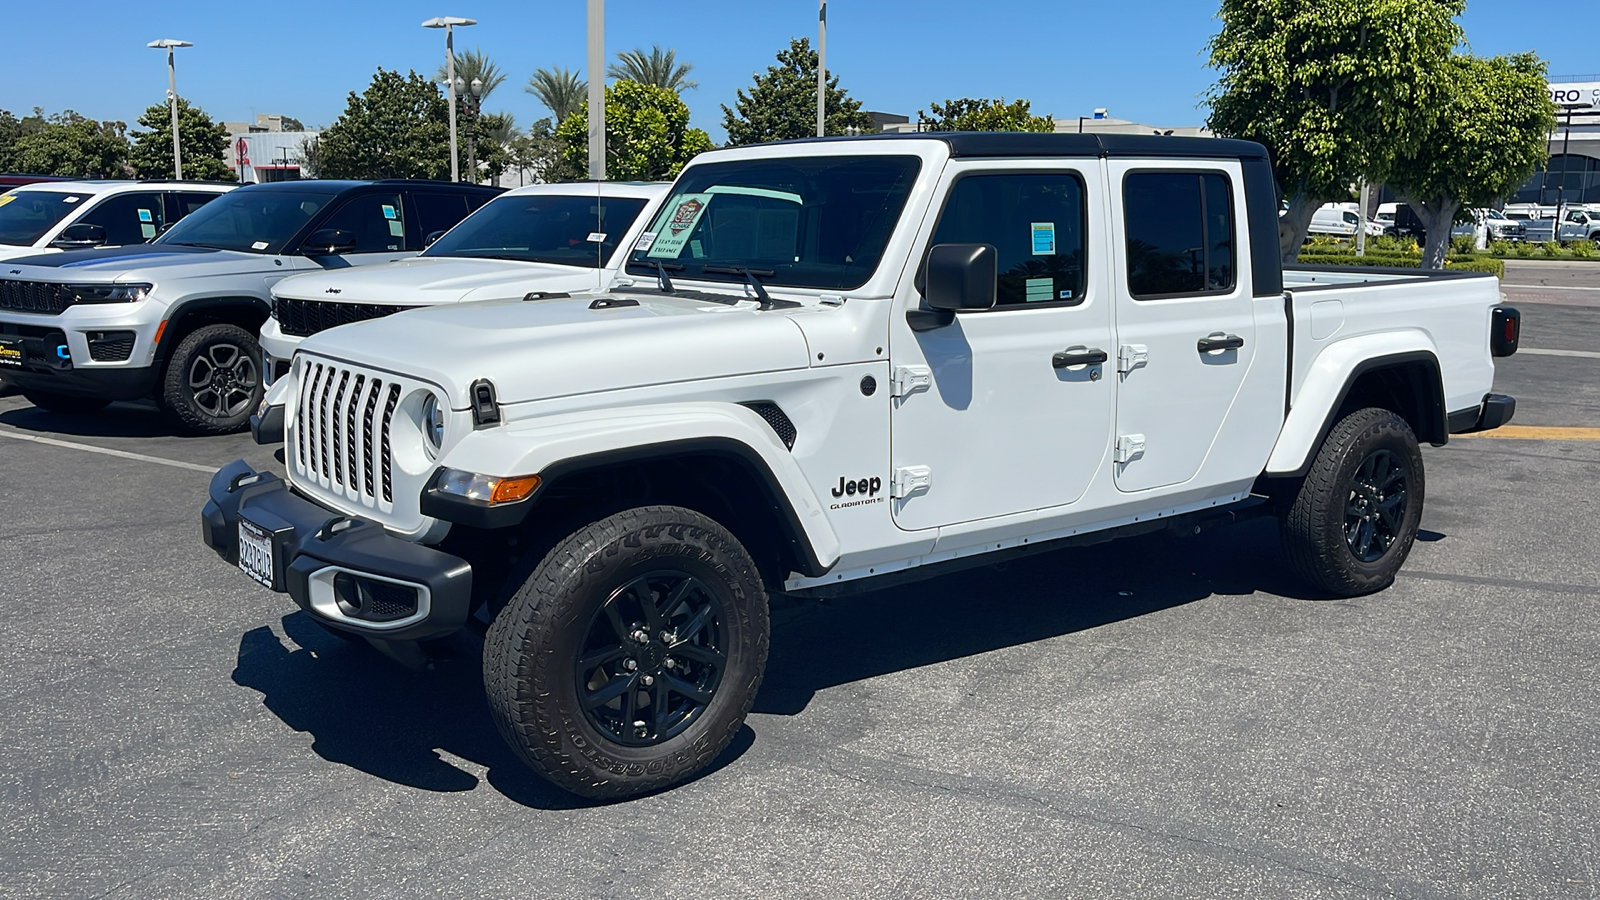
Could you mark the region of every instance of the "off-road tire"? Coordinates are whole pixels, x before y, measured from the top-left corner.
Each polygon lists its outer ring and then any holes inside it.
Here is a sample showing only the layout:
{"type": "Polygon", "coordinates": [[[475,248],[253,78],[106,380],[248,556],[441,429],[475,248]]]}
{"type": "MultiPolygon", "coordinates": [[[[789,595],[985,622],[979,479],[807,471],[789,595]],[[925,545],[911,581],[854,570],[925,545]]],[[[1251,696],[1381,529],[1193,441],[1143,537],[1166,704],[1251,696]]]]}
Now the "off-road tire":
{"type": "Polygon", "coordinates": [[[238,432],[248,427],[250,415],[256,410],[264,391],[260,368],[261,352],[256,337],[244,328],[229,324],[211,324],[195,330],[180,341],[169,359],[162,379],[161,406],[175,425],[186,433],[194,435],[218,435],[238,432]],[[205,372],[226,369],[222,376],[233,380],[203,388],[196,388],[195,378],[204,378],[205,372]],[[227,364],[236,354],[239,361],[233,365],[227,364]]]}
{"type": "MultiPolygon", "coordinates": [[[[649,505],[622,511],[583,527],[556,544],[488,628],[483,657],[484,681],[492,717],[502,736],[523,761],[560,788],[589,798],[616,799],[657,790],[685,781],[711,764],[740,730],[761,683],[769,648],[768,602],[755,563],[731,533],[712,520],[688,509],[649,505]],[[579,655],[590,648],[608,606],[631,585],[662,573],[679,573],[703,586],[719,607],[719,643],[726,656],[719,679],[709,699],[681,731],[644,746],[624,743],[594,720],[580,700],[585,691],[599,691],[582,680],[579,655]]],[[[655,704],[647,690],[639,687],[645,703],[655,704]]]]}
{"type": "Polygon", "coordinates": [[[1387,409],[1365,408],[1349,414],[1333,426],[1281,519],[1280,535],[1292,572],[1314,588],[1342,598],[1377,592],[1389,586],[1412,548],[1421,518],[1425,494],[1423,459],[1415,435],[1404,419],[1387,409]],[[1404,505],[1393,517],[1393,522],[1377,525],[1392,532],[1386,547],[1369,560],[1360,558],[1346,528],[1361,510],[1376,506],[1361,496],[1363,485],[1358,477],[1366,460],[1392,461],[1395,470],[1403,469],[1404,505]]]}
{"type": "Polygon", "coordinates": [[[22,391],[23,397],[36,407],[52,412],[69,415],[88,415],[99,411],[107,406],[110,401],[106,399],[24,389],[22,391]]]}

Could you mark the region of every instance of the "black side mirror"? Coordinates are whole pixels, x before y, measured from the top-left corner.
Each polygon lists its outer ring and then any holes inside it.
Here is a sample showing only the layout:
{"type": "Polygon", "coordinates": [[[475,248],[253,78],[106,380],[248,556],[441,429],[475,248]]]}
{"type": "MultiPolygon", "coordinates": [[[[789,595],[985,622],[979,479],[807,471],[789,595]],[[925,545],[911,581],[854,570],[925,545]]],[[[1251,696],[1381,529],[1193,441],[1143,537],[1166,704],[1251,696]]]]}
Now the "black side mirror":
{"type": "Polygon", "coordinates": [[[429,233],[425,238],[425,248],[432,245],[434,243],[446,233],[445,230],[437,230],[429,233]]]}
{"type": "Polygon", "coordinates": [[[104,227],[86,223],[78,223],[67,226],[50,244],[51,247],[62,249],[86,249],[102,246],[106,243],[107,237],[104,227]]]}
{"type": "Polygon", "coordinates": [[[326,228],[315,231],[302,243],[300,254],[307,256],[335,255],[352,252],[356,249],[356,237],[353,232],[341,229],[326,228]]]}
{"type": "Polygon", "coordinates": [[[952,324],[956,311],[990,309],[995,305],[997,296],[997,250],[992,244],[950,244],[932,246],[925,262],[921,288],[926,303],[930,309],[907,311],[908,323],[914,331],[925,331],[952,324]]]}

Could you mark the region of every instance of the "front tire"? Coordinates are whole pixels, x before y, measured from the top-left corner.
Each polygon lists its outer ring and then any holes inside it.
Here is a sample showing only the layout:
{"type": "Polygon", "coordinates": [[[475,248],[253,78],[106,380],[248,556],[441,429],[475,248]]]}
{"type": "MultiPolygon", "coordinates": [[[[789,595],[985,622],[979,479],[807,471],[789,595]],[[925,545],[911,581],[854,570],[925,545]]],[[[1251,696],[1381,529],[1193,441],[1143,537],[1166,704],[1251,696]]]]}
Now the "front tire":
{"type": "Polygon", "coordinates": [[[88,415],[99,411],[108,405],[110,401],[102,398],[80,396],[28,389],[24,389],[22,393],[24,398],[36,407],[56,413],[70,415],[88,415]]]}
{"type": "Polygon", "coordinates": [[[248,427],[249,417],[259,404],[264,391],[259,365],[261,354],[256,337],[238,325],[214,324],[199,328],[180,341],[168,362],[163,380],[162,405],[181,430],[194,435],[218,435],[236,432],[248,427]]]}
{"type": "Polygon", "coordinates": [[[1405,419],[1386,409],[1366,408],[1347,415],[1332,428],[1282,519],[1280,532],[1291,569],[1303,580],[1318,589],[1343,598],[1371,593],[1389,587],[1413,546],[1423,508],[1425,489],[1423,459],[1415,436],[1405,419]]]}
{"type": "Polygon", "coordinates": [[[484,650],[484,677],[491,713],[501,734],[522,760],[560,788],[591,798],[619,799],[682,783],[711,764],[741,728],[761,682],[769,647],[768,602],[754,562],[732,534],[702,514],[676,507],[652,506],[627,510],[588,525],[560,542],[543,560],[489,628],[484,650]]]}

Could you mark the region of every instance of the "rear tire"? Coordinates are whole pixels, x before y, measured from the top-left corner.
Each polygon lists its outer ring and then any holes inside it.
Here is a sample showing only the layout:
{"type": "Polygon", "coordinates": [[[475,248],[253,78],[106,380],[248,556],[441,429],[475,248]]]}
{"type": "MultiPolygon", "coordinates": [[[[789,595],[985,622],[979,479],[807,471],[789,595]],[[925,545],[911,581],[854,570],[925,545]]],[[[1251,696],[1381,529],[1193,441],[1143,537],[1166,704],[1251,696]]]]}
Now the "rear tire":
{"type": "Polygon", "coordinates": [[[161,405],[176,425],[184,432],[195,435],[218,435],[236,432],[248,427],[249,417],[256,409],[264,393],[260,369],[260,349],[256,337],[241,327],[229,324],[212,324],[200,328],[181,339],[169,360],[162,381],[161,405]]]}
{"type": "Polygon", "coordinates": [[[743,723],[762,679],[769,646],[768,602],[751,556],[726,529],[699,513],[677,507],[651,506],[626,510],[579,529],[549,552],[489,628],[483,656],[485,686],[493,719],[503,737],[522,760],[560,788],[591,798],[623,798],[678,784],[706,768],[726,748],[743,723]]]}
{"type": "Polygon", "coordinates": [[[73,415],[88,415],[104,409],[110,401],[103,398],[87,397],[24,389],[22,393],[24,398],[36,407],[60,414],[73,415]]]}
{"type": "Polygon", "coordinates": [[[1313,587],[1342,598],[1380,591],[1390,585],[1414,543],[1423,508],[1425,493],[1423,459],[1414,434],[1403,418],[1388,410],[1368,407],[1344,417],[1330,431],[1281,521],[1280,534],[1292,571],[1313,587]]]}

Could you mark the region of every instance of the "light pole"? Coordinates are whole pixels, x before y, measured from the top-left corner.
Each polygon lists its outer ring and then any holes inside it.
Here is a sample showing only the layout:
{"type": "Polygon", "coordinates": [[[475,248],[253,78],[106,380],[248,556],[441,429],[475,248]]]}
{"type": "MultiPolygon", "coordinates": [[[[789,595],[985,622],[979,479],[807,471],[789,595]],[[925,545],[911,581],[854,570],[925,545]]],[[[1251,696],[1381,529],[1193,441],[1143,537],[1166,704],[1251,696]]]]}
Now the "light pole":
{"type": "Polygon", "coordinates": [[[1561,102],[1566,117],[1564,137],[1563,142],[1561,176],[1558,188],[1558,200],[1555,224],[1552,233],[1552,240],[1559,244],[1561,240],[1561,231],[1563,222],[1564,208],[1565,181],[1569,161],[1568,150],[1570,139],[1571,120],[1572,112],[1576,109],[1589,108],[1592,104],[1585,101],[1561,102]]]}
{"type": "Polygon", "coordinates": [[[459,164],[457,148],[457,139],[453,45],[453,27],[476,25],[476,20],[466,18],[446,16],[433,18],[423,22],[422,26],[427,28],[444,29],[446,33],[446,79],[449,108],[449,133],[451,176],[452,182],[459,181],[459,164]]]}
{"type": "Polygon", "coordinates": [[[827,0],[819,0],[818,49],[817,120],[817,137],[825,136],[826,71],[825,53],[826,35],[826,14],[827,0]]]}
{"type": "Polygon", "coordinates": [[[605,65],[604,46],[604,0],[588,0],[587,9],[588,128],[589,163],[589,176],[591,180],[602,181],[606,179],[605,101],[604,94],[605,65]]]}
{"type": "Polygon", "coordinates": [[[480,117],[482,93],[484,82],[476,76],[469,84],[464,84],[458,76],[454,83],[455,92],[463,96],[467,120],[468,168],[472,183],[478,183],[478,173],[476,151],[477,125],[480,117]]]}
{"type": "Polygon", "coordinates": [[[175,63],[174,52],[176,48],[193,46],[192,42],[173,39],[160,39],[148,43],[147,47],[166,50],[169,75],[169,101],[173,142],[175,179],[182,180],[181,165],[181,149],[179,131],[178,96],[175,87],[175,63]]]}

